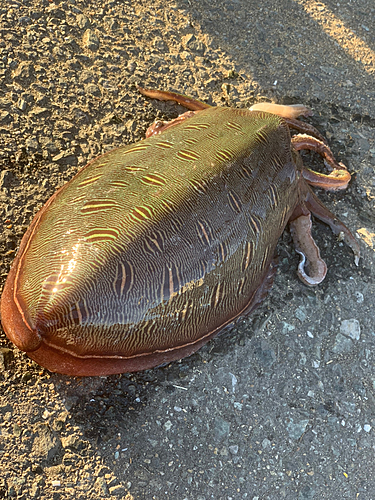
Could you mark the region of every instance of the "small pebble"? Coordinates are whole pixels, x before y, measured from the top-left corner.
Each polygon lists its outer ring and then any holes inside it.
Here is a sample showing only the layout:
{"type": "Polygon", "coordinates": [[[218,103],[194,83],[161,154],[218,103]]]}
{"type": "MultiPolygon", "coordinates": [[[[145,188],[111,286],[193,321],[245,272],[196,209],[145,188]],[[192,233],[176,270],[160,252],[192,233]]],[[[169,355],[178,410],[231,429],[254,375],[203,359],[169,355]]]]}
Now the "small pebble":
{"type": "Polygon", "coordinates": [[[230,377],[231,375],[232,383],[232,392],[235,393],[235,391],[237,383],[237,377],[233,374],[229,372],[230,377]]]}
{"type": "Polygon", "coordinates": [[[287,323],[286,322],[282,322],[282,333],[285,334],[286,334],[294,330],[295,328],[295,326],[287,323]]]}
{"type": "Polygon", "coordinates": [[[307,316],[306,308],[303,306],[299,306],[295,312],[295,316],[302,322],[303,322],[306,320],[307,316]]]}
{"type": "Polygon", "coordinates": [[[356,319],[348,319],[350,320],[345,320],[341,322],[340,328],[340,332],[343,334],[348,336],[354,340],[359,340],[361,331],[360,324],[358,320],[356,319]]]}
{"type": "Polygon", "coordinates": [[[94,51],[98,50],[99,46],[99,40],[97,36],[91,29],[87,29],[84,34],[82,39],[83,45],[89,49],[89,50],[94,51]]]}
{"type": "Polygon", "coordinates": [[[290,438],[294,440],[298,440],[303,434],[304,433],[309,422],[309,420],[308,419],[304,419],[296,422],[291,418],[289,423],[287,425],[287,430],[290,438]]]}
{"type": "Polygon", "coordinates": [[[229,435],[230,431],[230,426],[231,426],[230,422],[229,422],[218,416],[215,418],[214,425],[214,433],[217,439],[221,440],[225,438],[229,435]]]}
{"type": "Polygon", "coordinates": [[[18,102],[17,106],[21,111],[25,111],[27,107],[27,104],[25,100],[21,99],[18,102]]]}
{"type": "Polygon", "coordinates": [[[165,422],[164,427],[166,431],[169,431],[170,430],[172,426],[172,422],[169,420],[165,422]]]}
{"type": "Polygon", "coordinates": [[[81,29],[85,29],[89,28],[90,24],[90,22],[88,18],[84,15],[83,14],[79,14],[78,16],[77,14],[77,24],[81,29]]]}
{"type": "Polygon", "coordinates": [[[350,352],[353,347],[353,343],[352,340],[351,340],[340,333],[336,336],[334,347],[333,345],[332,351],[336,354],[344,354],[350,352]]]}
{"type": "Polygon", "coordinates": [[[269,439],[265,438],[264,440],[263,438],[262,444],[262,448],[265,449],[271,446],[271,441],[269,439]]]}

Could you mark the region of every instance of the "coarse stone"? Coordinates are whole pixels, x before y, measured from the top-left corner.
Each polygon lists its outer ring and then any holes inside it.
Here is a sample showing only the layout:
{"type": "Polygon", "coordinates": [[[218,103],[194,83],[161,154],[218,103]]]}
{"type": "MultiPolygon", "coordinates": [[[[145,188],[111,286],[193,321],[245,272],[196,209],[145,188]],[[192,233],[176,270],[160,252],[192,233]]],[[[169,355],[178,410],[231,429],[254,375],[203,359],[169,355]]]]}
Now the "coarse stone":
{"type": "Polygon", "coordinates": [[[164,423],[164,427],[166,431],[169,431],[172,427],[172,422],[169,420],[168,420],[164,423]]]}
{"type": "Polygon", "coordinates": [[[182,38],[182,44],[188,49],[197,53],[202,54],[205,52],[205,47],[203,43],[199,40],[198,41],[194,34],[189,34],[183,37],[182,38]]]}
{"type": "Polygon", "coordinates": [[[17,106],[21,111],[25,111],[27,107],[27,104],[25,100],[21,99],[20,99],[17,104],[17,106]]]}
{"type": "Polygon", "coordinates": [[[0,189],[7,188],[9,188],[11,185],[14,179],[14,175],[12,171],[8,170],[4,170],[0,172],[0,189]]]}
{"type": "Polygon", "coordinates": [[[34,67],[32,63],[28,61],[22,61],[14,71],[13,76],[14,80],[18,83],[23,84],[30,84],[30,83],[34,78],[34,67]]]}
{"type": "Polygon", "coordinates": [[[6,125],[12,123],[14,120],[12,114],[6,111],[4,111],[0,113],[0,124],[2,124],[6,125]]]}
{"type": "Polygon", "coordinates": [[[82,38],[83,45],[87,48],[92,51],[94,51],[98,50],[99,46],[99,39],[98,37],[93,30],[89,29],[87,29],[84,34],[82,38]]]}
{"type": "Polygon", "coordinates": [[[101,476],[97,478],[95,482],[95,488],[100,495],[102,495],[107,496],[109,493],[106,481],[104,477],[101,476]]]}
{"type": "Polygon", "coordinates": [[[122,496],[123,495],[127,492],[126,491],[123,485],[118,484],[118,485],[111,486],[108,488],[109,490],[110,495],[122,496]]]}
{"type": "Polygon", "coordinates": [[[90,84],[85,85],[84,89],[86,94],[88,94],[96,97],[100,97],[101,96],[101,92],[100,88],[96,85],[92,83],[88,83],[90,84]]]}
{"type": "Polygon", "coordinates": [[[273,365],[276,360],[276,354],[273,348],[266,341],[262,339],[263,340],[258,340],[254,342],[254,353],[257,359],[261,365],[265,368],[269,368],[273,365]]]}
{"type": "Polygon", "coordinates": [[[229,422],[224,419],[220,417],[215,417],[214,424],[214,432],[215,438],[219,441],[221,441],[227,438],[230,432],[230,428],[231,426],[230,422],[229,422]]]}
{"type": "Polygon", "coordinates": [[[65,449],[68,448],[77,449],[81,446],[81,442],[82,443],[78,435],[72,434],[71,435],[61,438],[62,447],[65,449]]]}
{"type": "Polygon", "coordinates": [[[304,306],[300,306],[296,309],[295,314],[295,316],[302,322],[304,322],[307,318],[307,312],[305,307],[304,306]]]}
{"type": "Polygon", "coordinates": [[[347,353],[351,351],[353,347],[353,341],[340,333],[336,335],[334,346],[333,345],[332,351],[336,354],[343,354],[347,353]]]}
{"type": "Polygon", "coordinates": [[[83,14],[78,14],[76,20],[77,18],[77,24],[79,27],[80,28],[86,30],[90,27],[90,22],[88,18],[88,17],[83,14]]]}
{"type": "Polygon", "coordinates": [[[348,336],[354,340],[359,340],[360,338],[361,329],[359,321],[356,319],[350,319],[348,320],[343,320],[341,323],[340,328],[340,332],[343,334],[348,336]]]}
{"type": "Polygon", "coordinates": [[[288,432],[290,438],[294,440],[298,440],[304,433],[309,422],[309,419],[295,420],[291,417],[290,420],[287,425],[286,428],[288,432]]]}
{"type": "Polygon", "coordinates": [[[50,114],[50,110],[44,107],[35,106],[29,113],[29,116],[32,117],[41,118],[46,117],[50,114]]]}
{"type": "Polygon", "coordinates": [[[48,463],[51,463],[57,456],[61,450],[61,443],[58,437],[47,424],[39,424],[36,429],[36,436],[33,442],[32,453],[37,456],[41,458],[48,463]]]}
{"type": "Polygon", "coordinates": [[[34,137],[30,137],[26,139],[25,144],[27,149],[30,150],[34,150],[34,151],[39,149],[39,145],[37,139],[34,137]]]}

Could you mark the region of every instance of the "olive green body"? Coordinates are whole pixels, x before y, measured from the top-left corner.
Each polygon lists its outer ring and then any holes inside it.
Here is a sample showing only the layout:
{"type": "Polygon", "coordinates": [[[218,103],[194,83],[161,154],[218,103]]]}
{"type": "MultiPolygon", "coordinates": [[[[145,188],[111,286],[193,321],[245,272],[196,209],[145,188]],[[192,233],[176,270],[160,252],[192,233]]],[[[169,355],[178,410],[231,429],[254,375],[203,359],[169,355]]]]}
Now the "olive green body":
{"type": "MultiPolygon", "coordinates": [[[[176,126],[133,145],[118,148],[92,161],[54,195],[37,215],[23,240],[4,293],[2,308],[4,317],[8,310],[17,311],[29,335],[17,345],[39,362],[55,356],[61,367],[43,365],[55,371],[77,374],[100,374],[142,369],[189,354],[258,300],[255,295],[266,279],[278,240],[292,212],[299,202],[298,185],[300,173],[294,161],[288,128],[282,118],[271,114],[231,108],[208,108],[176,126]],[[63,358],[69,360],[65,369],[63,358]]],[[[4,325],[9,337],[17,343],[17,335],[4,325]]]]}

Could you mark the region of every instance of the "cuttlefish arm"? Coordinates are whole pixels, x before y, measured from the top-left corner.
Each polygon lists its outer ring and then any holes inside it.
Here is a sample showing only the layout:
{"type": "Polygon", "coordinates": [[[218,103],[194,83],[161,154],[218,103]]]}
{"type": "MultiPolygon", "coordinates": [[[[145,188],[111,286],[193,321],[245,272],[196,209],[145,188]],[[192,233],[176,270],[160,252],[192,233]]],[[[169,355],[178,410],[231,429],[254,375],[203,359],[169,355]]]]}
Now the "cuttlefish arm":
{"type": "Polygon", "coordinates": [[[174,101],[180,104],[190,110],[197,111],[205,109],[211,107],[211,106],[201,101],[197,100],[185,95],[168,91],[164,91],[152,89],[146,89],[139,86],[137,87],[139,92],[146,96],[150,98],[159,100],[164,101],[174,101]]]}
{"type": "Polygon", "coordinates": [[[250,107],[250,111],[262,111],[272,113],[285,118],[292,118],[294,119],[300,116],[312,116],[312,111],[308,108],[301,104],[287,105],[283,105],[272,103],[262,102],[264,103],[257,103],[250,107]]]}
{"type": "Polygon", "coordinates": [[[344,164],[336,160],[332,152],[326,143],[314,137],[304,134],[297,134],[291,138],[291,140],[294,150],[298,151],[303,150],[312,150],[318,153],[324,160],[326,167],[330,170],[330,174],[323,174],[312,170],[304,166],[302,172],[303,176],[308,183],[313,186],[322,188],[331,191],[346,189],[351,178],[351,176],[344,164]]]}
{"type": "Polygon", "coordinates": [[[339,240],[342,240],[353,250],[355,263],[358,267],[360,255],[360,251],[358,243],[348,228],[331,212],[324,206],[307,185],[304,186],[306,190],[304,200],[296,208],[290,219],[289,224],[291,233],[296,251],[302,256],[298,268],[298,276],[306,285],[311,286],[317,285],[323,281],[326,275],[327,267],[323,259],[321,258],[319,249],[314,240],[311,233],[312,226],[311,213],[323,222],[330,226],[333,233],[338,236],[339,240]]]}
{"type": "Polygon", "coordinates": [[[300,116],[307,117],[313,115],[312,111],[308,108],[301,104],[287,105],[280,105],[272,103],[257,103],[250,108],[250,111],[262,111],[272,113],[282,117],[290,128],[317,138],[322,142],[326,144],[326,140],[317,129],[308,123],[296,119],[300,116]]]}
{"type": "Polygon", "coordinates": [[[317,285],[323,281],[327,272],[327,266],[322,258],[321,260],[320,251],[313,238],[311,232],[312,227],[311,214],[306,215],[302,215],[290,222],[290,229],[296,252],[302,256],[298,268],[298,276],[306,285],[311,286],[317,285]],[[309,274],[306,273],[305,266],[308,270],[309,274]]]}

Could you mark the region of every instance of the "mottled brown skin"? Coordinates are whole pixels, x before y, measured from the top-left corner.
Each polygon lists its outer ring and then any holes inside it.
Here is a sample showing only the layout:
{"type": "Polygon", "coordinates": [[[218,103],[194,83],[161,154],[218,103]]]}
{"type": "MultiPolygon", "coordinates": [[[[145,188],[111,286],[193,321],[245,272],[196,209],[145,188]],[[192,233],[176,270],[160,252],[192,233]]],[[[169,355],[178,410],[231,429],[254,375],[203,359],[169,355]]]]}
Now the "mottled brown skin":
{"type": "Polygon", "coordinates": [[[35,217],[24,237],[6,283],[1,300],[1,321],[7,336],[38,363],[52,371],[73,375],[104,375],[146,369],[190,355],[239,316],[255,309],[271,287],[274,273],[273,257],[277,241],[289,220],[297,251],[302,255],[298,274],[307,285],[316,285],[324,279],[326,266],[311,235],[311,212],[326,223],[351,246],[358,262],[358,244],[349,231],[313,194],[308,184],[334,190],[345,188],[351,177],[342,164],[337,163],[321,135],[311,127],[296,120],[297,115],[310,113],[303,107],[271,106],[250,111],[227,108],[210,108],[206,104],[172,93],[139,89],[150,97],[176,100],[192,110],[169,123],[158,122],[149,128],[144,141],[117,149],[92,161],[68,183],[57,191],[35,217]],[[304,168],[297,151],[302,148],[313,149],[323,156],[333,171],[327,176],[304,168]],[[290,138],[289,127],[304,133],[290,138]]]}

